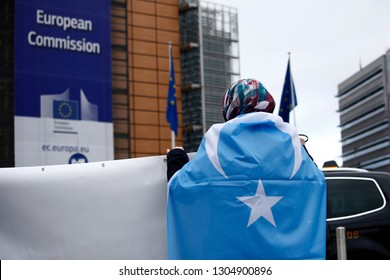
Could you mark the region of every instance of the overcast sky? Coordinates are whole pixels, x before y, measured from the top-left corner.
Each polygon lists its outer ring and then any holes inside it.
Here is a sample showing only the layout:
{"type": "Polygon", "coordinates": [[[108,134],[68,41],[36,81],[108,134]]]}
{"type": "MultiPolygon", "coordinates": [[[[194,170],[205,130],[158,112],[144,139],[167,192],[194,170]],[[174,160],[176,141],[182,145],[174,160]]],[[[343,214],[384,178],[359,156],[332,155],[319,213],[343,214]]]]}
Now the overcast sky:
{"type": "MultiPolygon", "coordinates": [[[[322,166],[323,162],[333,159],[342,164],[341,151],[338,106],[338,101],[336,97],[338,85],[359,70],[360,62],[363,67],[385,54],[390,47],[390,0],[247,0],[210,0],[206,1],[238,8],[240,61],[241,78],[255,78],[261,81],[274,97],[277,104],[274,112],[278,112],[289,52],[291,52],[291,68],[296,90],[298,105],[295,110],[296,124],[299,132],[309,135],[307,146],[317,165],[322,166]]],[[[290,113],[290,123],[293,123],[294,113],[290,113]]]]}

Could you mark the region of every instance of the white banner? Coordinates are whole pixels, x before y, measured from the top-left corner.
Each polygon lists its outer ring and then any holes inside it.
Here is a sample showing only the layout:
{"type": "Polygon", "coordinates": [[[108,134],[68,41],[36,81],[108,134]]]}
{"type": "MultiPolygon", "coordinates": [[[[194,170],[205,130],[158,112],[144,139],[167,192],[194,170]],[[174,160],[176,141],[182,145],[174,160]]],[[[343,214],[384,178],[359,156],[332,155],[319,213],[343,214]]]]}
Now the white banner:
{"type": "Polygon", "coordinates": [[[5,260],[49,259],[74,260],[87,259],[91,260],[166,259],[166,164],[163,160],[164,156],[132,159],[80,164],[9,168],[0,169],[0,259],[5,260]]]}

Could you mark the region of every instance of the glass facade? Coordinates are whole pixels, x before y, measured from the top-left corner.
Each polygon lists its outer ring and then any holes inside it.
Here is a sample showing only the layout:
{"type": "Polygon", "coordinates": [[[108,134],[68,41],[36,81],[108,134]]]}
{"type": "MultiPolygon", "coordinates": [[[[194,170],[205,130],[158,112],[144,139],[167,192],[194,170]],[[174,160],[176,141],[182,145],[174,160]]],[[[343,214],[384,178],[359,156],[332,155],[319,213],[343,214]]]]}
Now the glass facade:
{"type": "Polygon", "coordinates": [[[183,140],[185,149],[192,152],[196,150],[205,132],[212,124],[223,122],[222,111],[222,96],[227,87],[240,76],[239,57],[237,8],[201,1],[182,1],[180,3],[180,17],[182,89],[183,113],[183,140]]]}

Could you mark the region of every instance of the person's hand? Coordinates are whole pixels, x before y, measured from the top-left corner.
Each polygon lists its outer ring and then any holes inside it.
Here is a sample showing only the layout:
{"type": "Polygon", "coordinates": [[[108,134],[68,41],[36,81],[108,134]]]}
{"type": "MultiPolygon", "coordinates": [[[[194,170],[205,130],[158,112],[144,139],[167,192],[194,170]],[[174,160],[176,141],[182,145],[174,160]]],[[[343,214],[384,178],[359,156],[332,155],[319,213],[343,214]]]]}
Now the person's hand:
{"type": "Polygon", "coordinates": [[[308,140],[309,139],[307,135],[303,134],[299,134],[300,141],[302,145],[306,145],[305,144],[308,140]]]}
{"type": "MultiPolygon", "coordinates": [[[[179,149],[184,150],[184,148],[180,146],[177,146],[172,149],[179,149]]],[[[165,150],[167,151],[167,155],[170,151],[170,149],[165,150]]]]}

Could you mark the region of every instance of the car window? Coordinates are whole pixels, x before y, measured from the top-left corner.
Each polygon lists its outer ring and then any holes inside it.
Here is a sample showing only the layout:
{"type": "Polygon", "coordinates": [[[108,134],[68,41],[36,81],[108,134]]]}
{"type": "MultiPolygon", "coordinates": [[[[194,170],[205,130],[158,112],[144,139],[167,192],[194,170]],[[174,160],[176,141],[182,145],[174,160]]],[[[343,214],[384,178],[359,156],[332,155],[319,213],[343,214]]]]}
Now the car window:
{"type": "Polygon", "coordinates": [[[359,215],[363,215],[382,208],[385,204],[384,196],[376,181],[370,178],[334,177],[326,177],[327,187],[327,219],[353,217],[359,215]]]}

